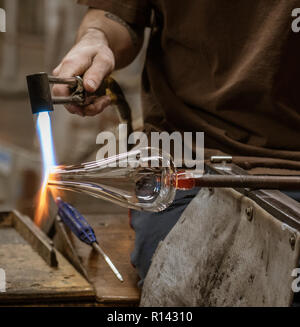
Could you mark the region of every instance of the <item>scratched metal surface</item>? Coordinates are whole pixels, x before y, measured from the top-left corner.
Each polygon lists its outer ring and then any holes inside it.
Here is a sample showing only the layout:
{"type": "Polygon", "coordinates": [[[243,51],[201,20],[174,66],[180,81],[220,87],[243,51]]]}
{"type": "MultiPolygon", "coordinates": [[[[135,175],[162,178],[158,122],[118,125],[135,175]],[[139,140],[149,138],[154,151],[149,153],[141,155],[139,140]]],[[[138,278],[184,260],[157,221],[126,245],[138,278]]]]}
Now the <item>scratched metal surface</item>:
{"type": "Polygon", "coordinates": [[[300,250],[300,232],[273,216],[248,197],[232,189],[202,189],[187,208],[176,225],[158,248],[154,257],[144,284],[141,305],[146,306],[290,306],[293,296],[291,286],[293,281],[292,272],[298,266],[300,250]],[[246,208],[252,208],[253,215],[247,216],[246,208]]]}

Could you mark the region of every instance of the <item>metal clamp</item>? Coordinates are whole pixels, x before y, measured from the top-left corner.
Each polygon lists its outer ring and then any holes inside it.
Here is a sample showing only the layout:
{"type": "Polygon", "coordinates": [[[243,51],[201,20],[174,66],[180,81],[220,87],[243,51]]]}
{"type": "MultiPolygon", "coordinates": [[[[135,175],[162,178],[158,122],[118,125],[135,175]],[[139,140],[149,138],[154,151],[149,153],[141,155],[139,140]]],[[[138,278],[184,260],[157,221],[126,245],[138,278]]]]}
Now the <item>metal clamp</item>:
{"type": "Polygon", "coordinates": [[[233,157],[231,156],[211,156],[210,161],[212,163],[232,163],[233,159],[233,157]]]}

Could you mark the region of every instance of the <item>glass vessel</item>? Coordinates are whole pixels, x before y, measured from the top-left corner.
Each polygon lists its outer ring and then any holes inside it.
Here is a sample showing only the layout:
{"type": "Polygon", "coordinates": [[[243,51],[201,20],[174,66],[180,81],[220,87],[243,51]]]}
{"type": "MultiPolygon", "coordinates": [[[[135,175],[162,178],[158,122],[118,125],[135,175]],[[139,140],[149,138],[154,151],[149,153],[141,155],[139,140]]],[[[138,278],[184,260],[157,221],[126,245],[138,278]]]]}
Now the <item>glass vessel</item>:
{"type": "Polygon", "coordinates": [[[173,202],[176,191],[176,170],[171,156],[154,148],[142,148],[105,159],[73,166],[60,166],[56,167],[51,171],[48,182],[48,186],[64,190],[79,192],[85,193],[100,199],[107,200],[123,207],[144,211],[158,212],[164,210],[173,202]]]}

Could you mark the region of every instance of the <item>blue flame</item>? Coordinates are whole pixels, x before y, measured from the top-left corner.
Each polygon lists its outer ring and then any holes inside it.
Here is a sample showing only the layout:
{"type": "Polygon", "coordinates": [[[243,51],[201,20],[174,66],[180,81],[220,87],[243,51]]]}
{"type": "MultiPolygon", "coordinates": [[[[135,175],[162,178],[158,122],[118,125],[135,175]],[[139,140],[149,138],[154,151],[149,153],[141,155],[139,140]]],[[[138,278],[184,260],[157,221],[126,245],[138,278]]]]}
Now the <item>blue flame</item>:
{"type": "Polygon", "coordinates": [[[37,121],[37,127],[40,144],[41,148],[43,163],[44,183],[47,182],[48,176],[50,171],[52,167],[56,166],[56,162],[54,149],[52,133],[51,126],[51,120],[49,112],[42,112],[38,114],[37,121]]]}

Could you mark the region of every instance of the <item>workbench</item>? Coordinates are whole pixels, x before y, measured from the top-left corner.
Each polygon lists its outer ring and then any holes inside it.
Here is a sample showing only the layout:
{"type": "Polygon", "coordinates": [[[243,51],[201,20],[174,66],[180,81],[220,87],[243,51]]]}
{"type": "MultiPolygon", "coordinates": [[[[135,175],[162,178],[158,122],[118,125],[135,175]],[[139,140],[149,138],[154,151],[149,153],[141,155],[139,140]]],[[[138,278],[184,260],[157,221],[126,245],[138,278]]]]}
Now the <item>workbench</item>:
{"type": "Polygon", "coordinates": [[[24,233],[15,222],[14,215],[19,215],[21,220],[24,219],[25,223],[30,225],[29,229],[35,230],[28,218],[19,213],[11,212],[0,214],[0,266],[6,273],[6,293],[0,293],[0,306],[14,305],[21,306],[68,306],[72,305],[89,306],[138,306],[141,293],[137,287],[138,277],[135,270],[130,263],[130,256],[134,243],[134,233],[129,226],[126,212],[111,214],[86,214],[86,218],[92,226],[100,243],[122,274],[124,278],[124,283],[120,283],[101,256],[97,255],[91,248],[72,237],[66,228],[66,232],[70,238],[70,245],[75,254],[75,259],[80,260],[73,266],[74,257],[70,260],[64,254],[68,245],[62,252],[57,249],[63,244],[56,234],[52,242],[42,231],[38,232],[42,247],[36,244],[36,239],[28,235],[28,231],[24,233]],[[55,252],[55,261],[49,254],[46,249],[55,252]]]}

